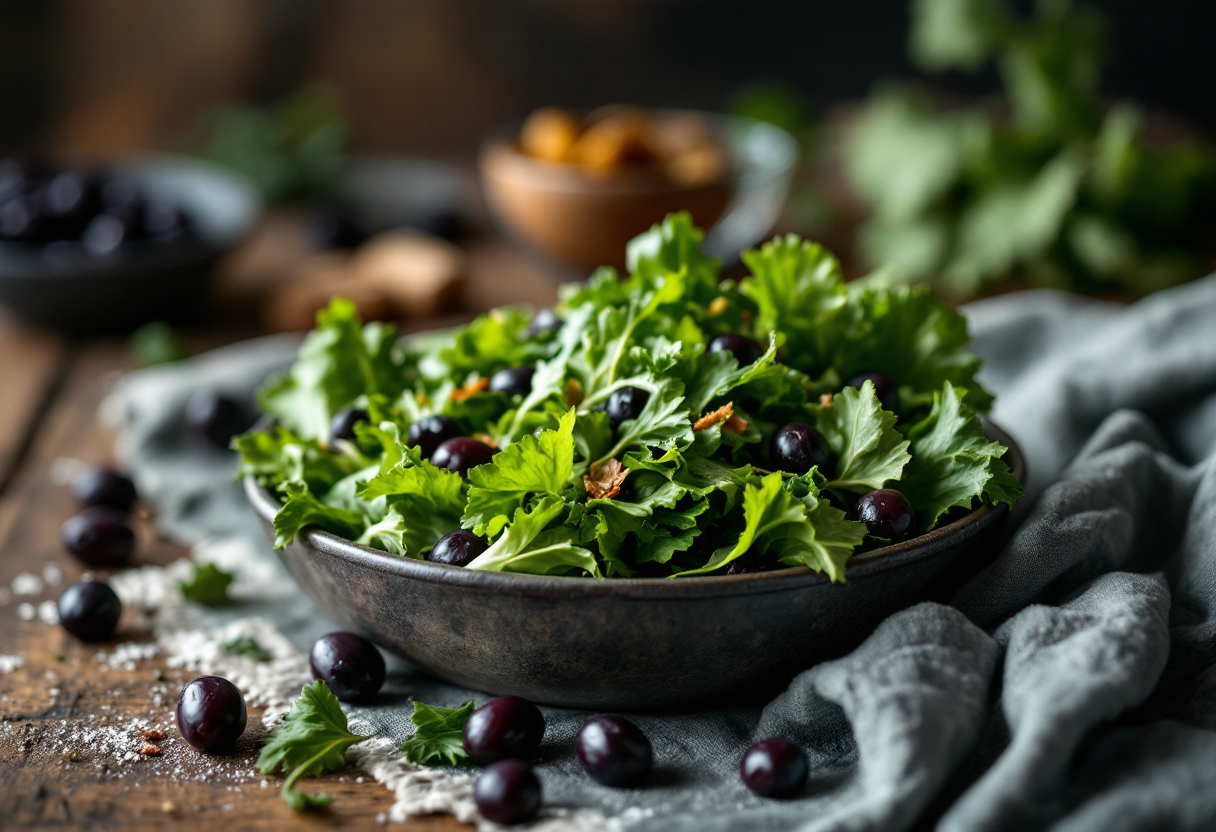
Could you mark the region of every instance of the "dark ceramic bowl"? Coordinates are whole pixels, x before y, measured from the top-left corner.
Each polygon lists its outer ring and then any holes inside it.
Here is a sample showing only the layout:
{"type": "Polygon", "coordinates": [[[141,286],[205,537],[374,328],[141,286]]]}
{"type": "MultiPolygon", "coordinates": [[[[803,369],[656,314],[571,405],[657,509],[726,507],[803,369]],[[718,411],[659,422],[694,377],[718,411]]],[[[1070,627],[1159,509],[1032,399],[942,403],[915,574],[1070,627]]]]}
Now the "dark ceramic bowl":
{"type": "Polygon", "coordinates": [[[77,256],[49,259],[41,247],[0,242],[0,303],[19,319],[31,324],[79,333],[123,330],[154,319],[179,320],[196,313],[204,296],[205,285],[220,257],[248,236],[261,214],[261,201],[248,181],[211,163],[186,157],[148,156],[105,167],[134,181],[151,197],[179,207],[189,215],[196,234],[189,242],[161,245],[141,242],[104,259],[77,256]]]}
{"type": "MultiPolygon", "coordinates": [[[[860,554],[849,560],[846,583],[836,584],[804,567],[754,574],[676,579],[595,579],[522,575],[471,570],[391,556],[318,530],[307,530],[277,553],[298,584],[341,627],[358,632],[437,677],[489,693],[519,695],[539,703],[599,710],[648,710],[771,693],[807,667],[852,650],[888,615],[921,601],[942,597],[993,555],[987,534],[1007,510],[985,506],[914,540],[860,554]]],[[[250,477],[244,481],[248,497],[273,540],[272,521],[281,503],[250,477]]],[[[1006,458],[1020,482],[1025,475],[1021,454],[1008,435],[990,426],[989,434],[1010,448],[1006,458]]]]}

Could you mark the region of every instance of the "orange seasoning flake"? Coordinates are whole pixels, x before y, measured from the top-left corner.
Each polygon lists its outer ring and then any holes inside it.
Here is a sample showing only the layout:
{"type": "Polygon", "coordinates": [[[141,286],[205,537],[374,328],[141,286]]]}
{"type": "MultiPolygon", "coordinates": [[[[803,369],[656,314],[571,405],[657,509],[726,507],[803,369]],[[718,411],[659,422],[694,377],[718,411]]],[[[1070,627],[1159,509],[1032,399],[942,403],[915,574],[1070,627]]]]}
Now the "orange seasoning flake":
{"type": "Polygon", "coordinates": [[[489,379],[485,377],[481,377],[463,386],[452,391],[449,398],[454,401],[463,401],[478,393],[482,392],[489,387],[489,379]]]}
{"type": "Polygon", "coordinates": [[[139,754],[146,756],[157,756],[162,753],[162,749],[153,745],[145,745],[140,749],[139,754]]]}
{"type": "Polygon", "coordinates": [[[624,468],[617,459],[613,458],[601,464],[592,465],[590,473],[584,476],[584,484],[589,497],[593,499],[610,499],[618,495],[630,469],[624,468]]]}
{"type": "Polygon", "coordinates": [[[720,422],[723,422],[723,430],[742,434],[748,427],[748,421],[733,414],[733,402],[729,402],[713,411],[709,412],[699,418],[693,425],[693,429],[698,431],[707,429],[720,422]]]}
{"type": "Polygon", "coordinates": [[[164,732],[153,729],[140,730],[140,735],[147,740],[157,741],[165,738],[164,732]]]}

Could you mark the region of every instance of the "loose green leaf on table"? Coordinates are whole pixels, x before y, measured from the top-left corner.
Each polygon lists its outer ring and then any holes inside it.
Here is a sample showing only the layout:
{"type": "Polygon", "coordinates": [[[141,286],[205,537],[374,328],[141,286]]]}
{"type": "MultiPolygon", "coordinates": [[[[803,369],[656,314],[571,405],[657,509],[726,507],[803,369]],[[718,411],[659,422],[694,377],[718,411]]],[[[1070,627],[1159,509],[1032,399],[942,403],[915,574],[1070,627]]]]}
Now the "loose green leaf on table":
{"type": "Polygon", "coordinates": [[[409,762],[421,765],[443,765],[455,767],[466,766],[469,761],[463,745],[463,730],[475,706],[471,700],[456,708],[447,708],[428,705],[415,700],[413,713],[410,718],[416,728],[414,735],[402,744],[401,750],[409,762]]]}
{"type": "Polygon", "coordinates": [[[323,681],[316,681],[313,685],[304,687],[281,724],[266,735],[256,765],[262,774],[278,772],[288,773],[282,789],[282,796],[295,811],[328,807],[333,801],[332,796],[325,794],[310,795],[293,790],[295,783],[302,777],[316,776],[326,771],[337,771],[346,766],[346,749],[370,737],[352,734],[348,728],[347,718],[334,695],[323,681]]]}
{"type": "Polygon", "coordinates": [[[218,606],[228,602],[228,587],[235,579],[235,575],[220,568],[213,563],[208,562],[195,565],[189,580],[185,581],[179,580],[177,584],[181,594],[186,600],[209,606],[218,606]]]}
{"type": "Polygon", "coordinates": [[[220,646],[228,655],[240,655],[258,663],[267,663],[274,657],[260,645],[255,639],[247,635],[242,635],[220,646]]]}

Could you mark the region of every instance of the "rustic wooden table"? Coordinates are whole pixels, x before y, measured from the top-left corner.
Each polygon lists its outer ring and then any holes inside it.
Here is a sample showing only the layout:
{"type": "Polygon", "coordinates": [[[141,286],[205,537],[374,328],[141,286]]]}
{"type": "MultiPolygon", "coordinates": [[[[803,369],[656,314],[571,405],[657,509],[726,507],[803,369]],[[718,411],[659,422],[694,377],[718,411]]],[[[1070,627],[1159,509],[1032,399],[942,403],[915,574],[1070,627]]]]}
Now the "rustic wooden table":
{"type": "MultiPolygon", "coordinates": [[[[139,662],[135,670],[116,669],[96,658],[108,645],[86,645],[38,619],[38,604],[54,601],[63,587],[77,579],[85,568],[64,552],[59,541],[59,525],[76,510],[66,488],[51,482],[51,463],[62,456],[103,463],[111,458],[112,438],[97,424],[97,410],[110,378],[132,366],[122,339],[74,342],[64,336],[30,331],[0,317],[0,602],[0,655],[21,657],[21,667],[0,668],[0,828],[30,826],[74,829],[149,828],[171,824],[249,829],[370,826],[394,802],[388,790],[354,770],[326,775],[317,785],[335,796],[333,811],[295,816],[278,795],[281,777],[262,778],[252,772],[256,751],[251,729],[231,755],[208,759],[177,741],[172,709],[178,690],[193,674],[169,668],[157,659],[139,662]],[[126,749],[137,752],[144,743],[129,721],[144,717],[168,735],[162,755],[117,762],[126,749]],[[22,572],[50,578],[42,592],[15,595],[11,582],[22,572]]],[[[491,239],[469,245],[468,312],[474,312],[512,301],[548,304],[555,297],[557,282],[546,270],[491,239]]],[[[145,521],[134,563],[166,564],[184,555],[183,549],[156,537],[145,521]]],[[[188,333],[195,351],[218,346],[252,333],[211,327],[188,333]]],[[[467,828],[448,816],[416,817],[404,826],[414,830],[451,830],[467,828]]],[[[126,630],[115,636],[120,641],[138,640],[140,633],[126,630]]],[[[250,726],[257,726],[260,711],[252,709],[250,726]]]]}

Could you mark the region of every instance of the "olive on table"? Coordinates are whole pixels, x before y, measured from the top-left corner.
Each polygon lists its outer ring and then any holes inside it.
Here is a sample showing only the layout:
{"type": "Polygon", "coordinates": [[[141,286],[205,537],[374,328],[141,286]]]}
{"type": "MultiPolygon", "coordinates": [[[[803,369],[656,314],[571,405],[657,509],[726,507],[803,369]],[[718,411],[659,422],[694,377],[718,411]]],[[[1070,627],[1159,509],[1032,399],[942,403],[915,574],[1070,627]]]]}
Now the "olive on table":
{"type": "Polygon", "coordinates": [[[373,698],[383,685],[386,673],[385,661],[375,645],[357,634],[346,632],[334,632],[323,636],[315,642],[310,652],[310,668],[314,679],[324,681],[339,700],[350,702],[364,702],[373,698]]]}
{"type": "Polygon", "coordinates": [[[126,515],[114,509],[103,506],[92,506],[65,521],[61,527],[61,541],[67,551],[88,565],[98,567],[111,567],[124,565],[129,561],[136,547],[136,535],[128,523],[126,515]]]}
{"type": "Polygon", "coordinates": [[[530,760],[534,756],[542,741],[546,727],[544,717],[535,705],[518,696],[504,696],[492,700],[473,712],[463,730],[463,745],[467,755],[476,764],[483,765],[506,759],[530,760]]]}
{"type": "Polygon", "coordinates": [[[745,785],[753,792],[764,797],[789,797],[799,791],[807,781],[809,768],[806,754],[796,745],[785,738],[772,738],[757,742],[746,751],[740,762],[740,774],[745,785]]]}
{"type": "Polygon", "coordinates": [[[58,599],[57,608],[60,625],[68,632],[84,642],[104,641],[111,637],[121,616],[122,606],[120,599],[107,583],[94,579],[73,584],[66,588],[58,599]]]}
{"type": "Polygon", "coordinates": [[[653,751],[648,738],[634,723],[622,717],[614,715],[599,715],[590,719],[579,732],[576,744],[579,763],[586,773],[594,780],[603,785],[615,787],[630,787],[639,785],[645,780],[651,769],[653,761],[653,751]]]}
{"type": "Polygon", "coordinates": [[[111,468],[103,466],[91,466],[78,473],[72,480],[71,488],[73,496],[82,507],[103,506],[124,512],[129,512],[137,497],[136,487],[130,478],[111,468]]]}
{"type": "Polygon", "coordinates": [[[487,820],[504,825],[512,825],[528,821],[537,815],[542,802],[541,783],[529,765],[519,760],[508,759],[496,762],[488,766],[479,777],[474,786],[474,799],[479,811],[487,820]]]}
{"type": "Polygon", "coordinates": [[[217,676],[201,676],[188,683],[182,690],[177,701],[175,711],[177,725],[182,738],[194,748],[205,753],[222,753],[231,749],[246,728],[246,705],[240,690],[228,680],[217,676]]]}

